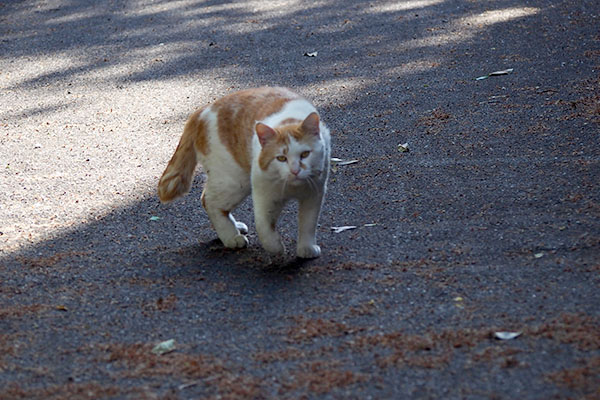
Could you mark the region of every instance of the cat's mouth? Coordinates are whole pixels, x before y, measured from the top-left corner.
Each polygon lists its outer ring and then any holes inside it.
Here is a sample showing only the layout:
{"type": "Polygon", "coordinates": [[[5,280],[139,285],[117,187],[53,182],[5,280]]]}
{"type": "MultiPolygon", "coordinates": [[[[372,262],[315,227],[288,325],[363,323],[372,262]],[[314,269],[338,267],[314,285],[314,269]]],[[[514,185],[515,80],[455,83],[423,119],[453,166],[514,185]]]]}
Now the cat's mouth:
{"type": "Polygon", "coordinates": [[[291,174],[288,176],[287,183],[290,184],[298,184],[306,182],[306,177],[298,175],[291,174]]]}

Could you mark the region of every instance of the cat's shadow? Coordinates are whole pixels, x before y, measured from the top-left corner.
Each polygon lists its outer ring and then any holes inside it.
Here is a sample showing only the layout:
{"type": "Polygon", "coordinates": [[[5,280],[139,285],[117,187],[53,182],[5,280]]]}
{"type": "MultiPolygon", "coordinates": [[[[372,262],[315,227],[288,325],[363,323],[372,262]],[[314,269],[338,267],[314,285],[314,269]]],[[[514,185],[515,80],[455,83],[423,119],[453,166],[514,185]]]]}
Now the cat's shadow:
{"type": "Polygon", "coordinates": [[[201,268],[205,270],[213,269],[222,272],[227,268],[234,274],[244,271],[252,271],[252,275],[268,278],[275,278],[279,276],[287,280],[299,273],[314,262],[314,260],[299,258],[288,250],[285,254],[276,256],[269,255],[259,246],[252,246],[242,249],[228,249],[224,247],[219,239],[214,239],[207,242],[200,242],[194,245],[176,250],[177,256],[182,263],[192,268],[201,268]]]}

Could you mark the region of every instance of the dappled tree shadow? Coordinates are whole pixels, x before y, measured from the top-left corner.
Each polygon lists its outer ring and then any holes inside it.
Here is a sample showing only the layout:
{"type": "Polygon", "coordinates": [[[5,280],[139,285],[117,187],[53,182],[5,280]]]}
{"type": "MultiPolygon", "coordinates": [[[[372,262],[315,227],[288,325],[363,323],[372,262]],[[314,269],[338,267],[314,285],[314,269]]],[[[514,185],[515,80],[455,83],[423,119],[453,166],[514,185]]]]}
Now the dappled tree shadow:
{"type": "MultiPolygon", "coordinates": [[[[0,253],[0,319],[0,387],[9,382],[12,398],[28,398],[55,381],[60,393],[87,388],[76,384],[98,382],[87,393],[102,393],[102,386],[117,381],[121,388],[105,388],[104,393],[126,396],[142,380],[150,393],[179,393],[179,383],[196,396],[239,394],[239,385],[272,397],[282,393],[342,396],[349,388],[362,397],[407,398],[422,388],[404,383],[423,381],[434,398],[449,396],[438,384],[472,361],[478,366],[468,370],[468,382],[481,382],[482,371],[496,371],[489,388],[514,398],[522,385],[533,385],[544,398],[571,390],[549,388],[543,375],[521,374],[527,364],[555,367],[557,362],[543,357],[568,347],[578,358],[598,349],[593,331],[598,299],[591,273],[597,273],[597,160],[593,93],[578,81],[588,78],[594,62],[581,47],[592,40],[589,15],[580,11],[598,6],[589,1],[573,7],[567,2],[502,0],[481,2],[434,0],[372,2],[331,0],[308,6],[303,2],[147,1],[63,2],[4,1],[0,5],[1,58],[10,70],[2,73],[3,91],[20,93],[55,85],[107,85],[117,89],[170,82],[218,80],[225,91],[263,84],[289,85],[314,100],[333,132],[335,156],[360,159],[358,163],[335,168],[319,229],[323,257],[305,262],[294,257],[295,211],[291,206],[280,223],[289,252],[281,259],[271,260],[260,248],[253,230],[251,202],[244,202],[235,216],[250,226],[250,248],[238,251],[222,249],[200,204],[201,176],[186,200],[162,207],[153,193],[141,193],[138,199],[69,229],[49,233],[49,237],[0,253]],[[522,353],[501,353],[507,349],[488,337],[490,328],[521,329],[523,324],[544,323],[547,315],[555,319],[547,324],[563,336],[548,337],[545,330],[528,327],[522,353]],[[175,337],[179,352],[163,358],[147,355],[154,342],[175,337]],[[504,68],[514,68],[513,75],[476,81],[476,77],[504,68]],[[330,227],[355,224],[356,228],[336,235],[330,227]],[[409,153],[399,153],[397,143],[409,142],[409,153]],[[586,314],[554,318],[562,312],[586,314]],[[585,331],[567,326],[575,320],[585,331]]],[[[6,125],[79,107],[78,99],[16,106],[1,104],[0,116],[6,125]]],[[[224,93],[206,90],[208,102],[224,93]]]]}
{"type": "MultiPolygon", "coordinates": [[[[154,1],[139,7],[133,2],[103,2],[90,4],[74,1],[55,7],[40,7],[28,2],[6,3],[1,10],[3,19],[10,19],[19,31],[5,32],[2,46],[4,54],[14,57],[32,57],[49,56],[72,57],[74,66],[48,71],[39,71],[35,77],[15,82],[13,87],[73,80],[100,70],[106,70],[121,65],[135,65],[134,71],[109,76],[117,84],[148,80],[172,79],[181,76],[197,75],[200,81],[204,70],[221,69],[221,76],[242,85],[280,83],[296,87],[315,83],[327,91],[329,85],[347,85],[347,90],[367,90],[375,82],[387,82],[390,90],[398,86],[398,92],[405,91],[401,81],[414,74],[434,78],[436,69],[456,68],[457,77],[470,78],[477,73],[497,66],[481,65],[476,71],[460,71],[460,60],[474,39],[493,42],[494,31],[499,25],[516,22],[544,12],[543,8],[523,7],[520,1],[497,1],[487,4],[484,10],[478,4],[462,3],[447,7],[444,0],[387,2],[383,5],[330,1],[307,7],[299,3],[229,3],[206,1],[154,1]],[[489,9],[508,10],[506,16],[493,20],[469,20],[470,16],[489,9]],[[318,51],[317,58],[305,57],[303,53],[318,51]],[[451,13],[435,12],[440,6],[451,13]],[[457,32],[468,25],[472,27],[465,32],[457,32]]],[[[503,43],[504,51],[524,45],[503,43]]]]}

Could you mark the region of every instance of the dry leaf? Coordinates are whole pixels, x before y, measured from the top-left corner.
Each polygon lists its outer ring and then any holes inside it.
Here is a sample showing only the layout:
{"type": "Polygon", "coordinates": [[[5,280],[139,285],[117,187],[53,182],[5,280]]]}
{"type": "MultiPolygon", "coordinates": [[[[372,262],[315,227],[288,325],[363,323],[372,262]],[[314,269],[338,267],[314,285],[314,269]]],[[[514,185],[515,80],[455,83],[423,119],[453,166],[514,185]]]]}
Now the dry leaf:
{"type": "Polygon", "coordinates": [[[481,80],[486,79],[491,76],[495,76],[506,75],[512,73],[514,69],[512,68],[510,68],[508,69],[496,71],[490,73],[476,78],[476,80],[481,80]]]}
{"type": "Polygon", "coordinates": [[[511,340],[516,338],[520,336],[522,333],[521,331],[517,332],[506,332],[503,331],[499,332],[495,332],[494,335],[495,338],[501,340],[511,340]]]}
{"type": "Polygon", "coordinates": [[[352,164],[357,163],[360,161],[358,159],[346,160],[341,159],[336,157],[332,157],[331,160],[331,162],[337,166],[349,165],[352,164]]]}
{"type": "Polygon", "coordinates": [[[398,144],[398,150],[401,152],[409,152],[408,142],[403,144],[398,144]]]}
{"type": "Polygon", "coordinates": [[[170,339],[157,344],[151,351],[152,353],[158,355],[163,355],[171,352],[175,350],[175,341],[174,339],[170,339]]]}
{"type": "Polygon", "coordinates": [[[333,232],[334,233],[340,233],[348,230],[352,230],[357,228],[357,226],[342,226],[338,227],[331,227],[331,229],[333,232]]]}

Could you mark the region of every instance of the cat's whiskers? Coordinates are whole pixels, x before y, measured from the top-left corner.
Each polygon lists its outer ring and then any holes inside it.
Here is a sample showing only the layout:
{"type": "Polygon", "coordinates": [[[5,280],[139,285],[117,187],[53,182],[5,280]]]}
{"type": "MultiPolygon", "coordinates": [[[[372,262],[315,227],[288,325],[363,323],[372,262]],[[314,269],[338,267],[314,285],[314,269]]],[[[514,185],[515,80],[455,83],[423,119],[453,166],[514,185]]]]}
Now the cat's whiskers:
{"type": "Polygon", "coordinates": [[[305,179],[308,181],[309,185],[309,186],[314,192],[318,192],[318,187],[315,181],[314,181],[312,176],[309,176],[305,179]]]}
{"type": "Polygon", "coordinates": [[[283,182],[281,194],[281,198],[284,198],[286,193],[286,190],[288,182],[289,179],[287,178],[282,180],[284,181],[283,182]]]}

